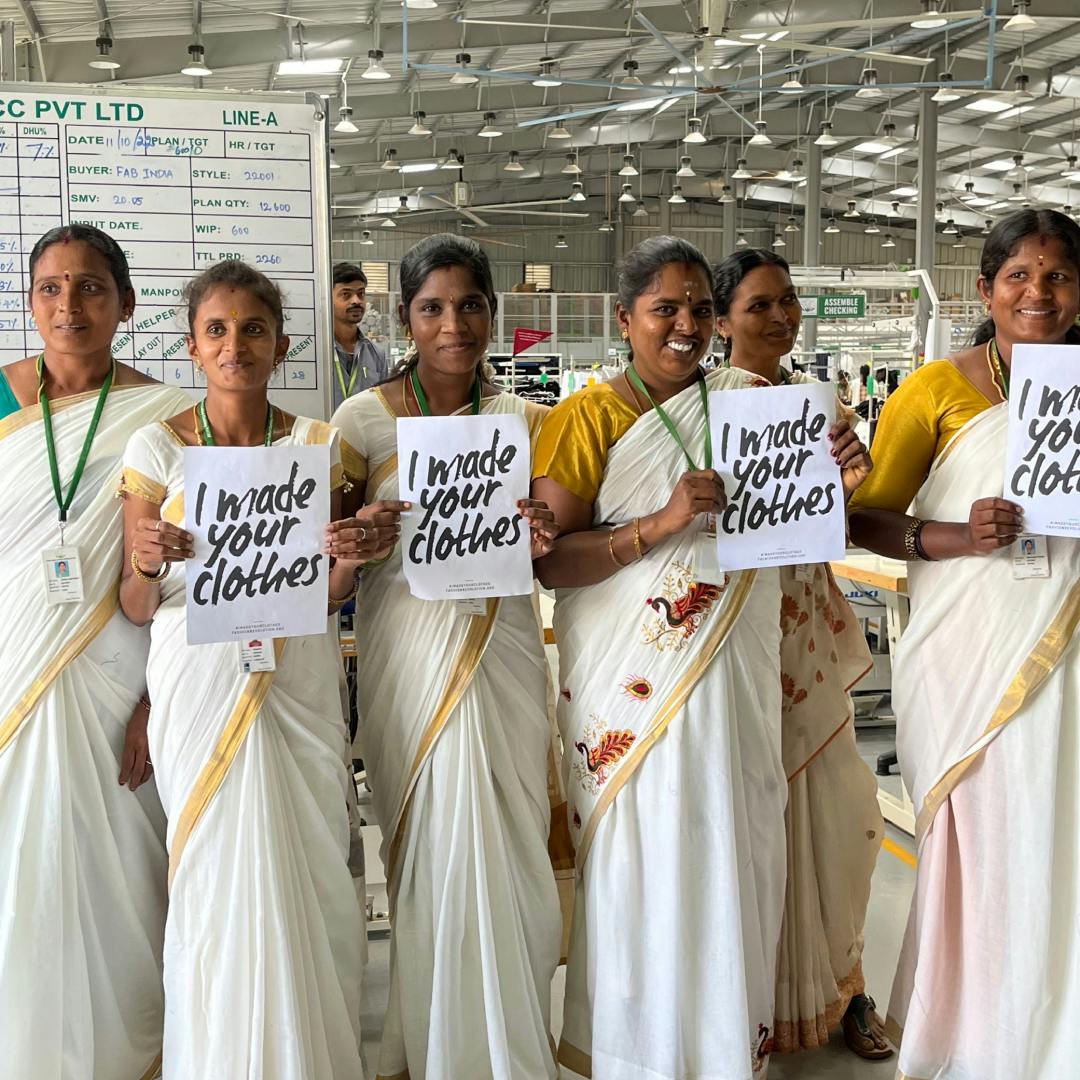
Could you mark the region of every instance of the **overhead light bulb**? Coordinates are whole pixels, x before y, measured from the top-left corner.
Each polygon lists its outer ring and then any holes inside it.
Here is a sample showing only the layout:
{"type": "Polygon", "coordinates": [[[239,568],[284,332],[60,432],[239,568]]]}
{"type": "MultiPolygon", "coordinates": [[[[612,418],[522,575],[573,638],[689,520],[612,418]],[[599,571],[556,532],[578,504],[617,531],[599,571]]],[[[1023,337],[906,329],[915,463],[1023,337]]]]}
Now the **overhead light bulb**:
{"type": "Polygon", "coordinates": [[[368,50],[368,67],[362,72],[360,77],[367,80],[384,81],[392,78],[391,74],[387,71],[383,64],[384,52],[380,49],[368,50]]]}
{"type": "Polygon", "coordinates": [[[419,136],[426,136],[432,134],[432,130],[426,126],[426,112],[419,110],[413,113],[414,119],[414,123],[408,131],[408,135],[419,136]]]}
{"type": "Polygon", "coordinates": [[[98,51],[96,58],[91,60],[88,66],[98,70],[119,70],[120,64],[111,58],[110,51],[113,45],[113,40],[107,34],[103,34],[94,41],[98,51]]]}
{"type": "Polygon", "coordinates": [[[333,129],[337,132],[342,133],[354,133],[359,131],[358,127],[353,123],[351,118],[353,113],[352,108],[346,105],[342,105],[339,109],[339,120],[333,129]]]}
{"type": "Polygon", "coordinates": [[[942,84],[930,98],[937,103],[947,103],[961,100],[963,95],[953,87],[954,77],[950,72],[941,72],[938,77],[938,81],[942,84]]]}
{"type": "Polygon", "coordinates": [[[572,138],[571,132],[561,124],[558,124],[548,132],[548,138],[554,140],[568,140],[572,138]]]}
{"type": "Polygon", "coordinates": [[[1005,23],[1004,31],[1026,31],[1036,28],[1036,22],[1028,13],[1031,0],[1014,0],[1014,15],[1005,23]]]}
{"type": "Polygon", "coordinates": [[[669,204],[684,204],[686,201],[682,194],[682,190],[680,185],[675,185],[672,190],[672,193],[668,200],[667,200],[669,204]]]}
{"type": "Polygon", "coordinates": [[[561,169],[561,173],[571,175],[579,175],[582,171],[577,162],[577,153],[570,153],[566,155],[567,164],[561,169]]]}
{"type": "Polygon", "coordinates": [[[583,189],[583,184],[579,181],[574,181],[572,185],[571,193],[568,197],[568,201],[580,202],[585,201],[587,197],[583,189]]]}
{"type": "Polygon", "coordinates": [[[648,217],[648,212],[643,204],[638,204],[631,217],[640,218],[648,217]]]}
{"type": "Polygon", "coordinates": [[[892,235],[887,233],[881,245],[882,248],[895,248],[896,244],[892,235]]]}
{"type": "Polygon", "coordinates": [[[778,88],[778,92],[783,94],[794,95],[801,94],[805,88],[796,75],[788,79],[778,88]]]}
{"type": "Polygon", "coordinates": [[[736,168],[731,175],[732,179],[737,180],[749,180],[754,177],[747,167],[747,159],[743,158],[739,158],[736,163],[736,168]]]}
{"type": "Polygon", "coordinates": [[[503,133],[496,125],[496,113],[487,111],[484,115],[484,125],[478,133],[478,137],[489,138],[500,137],[503,133]]]}
{"type": "Polygon", "coordinates": [[[879,99],[884,96],[883,92],[879,87],[877,81],[877,70],[872,67],[868,67],[863,70],[860,79],[860,89],[856,91],[854,97],[862,99],[879,99]]]}
{"type": "Polygon", "coordinates": [[[510,150],[508,162],[504,166],[502,170],[512,172],[520,172],[524,171],[524,167],[518,159],[520,154],[515,150],[510,150]]]}
{"type": "Polygon", "coordinates": [[[1018,104],[1022,104],[1035,100],[1035,96],[1029,89],[1030,79],[1028,75],[1022,72],[1015,77],[1013,90],[1008,93],[1008,98],[1011,103],[1018,104]]]}
{"type": "Polygon", "coordinates": [[[618,200],[620,203],[629,204],[635,203],[636,199],[632,191],[632,187],[628,182],[622,185],[621,193],[618,200]]]}
{"type": "Polygon", "coordinates": [[[634,89],[643,85],[642,80],[636,75],[639,65],[634,59],[628,59],[623,64],[624,74],[621,79],[619,84],[620,88],[634,89]]]}
{"type": "Polygon", "coordinates": [[[407,213],[410,212],[410,207],[408,201],[408,196],[404,194],[399,196],[399,212],[407,213]]]}
{"type": "Polygon", "coordinates": [[[787,223],[784,229],[785,232],[794,234],[800,232],[800,229],[796,218],[792,215],[787,218],[787,223]]]}
{"type": "Polygon", "coordinates": [[[780,233],[775,233],[772,243],[772,247],[776,249],[787,247],[785,241],[780,233]]]}
{"type": "Polygon", "coordinates": [[[708,141],[702,130],[702,121],[698,116],[693,116],[688,119],[687,126],[687,132],[682,141],[687,144],[703,144],[708,141]]]}
{"type": "Polygon", "coordinates": [[[385,151],[385,157],[381,167],[383,171],[396,171],[400,170],[400,165],[397,160],[397,154],[396,149],[390,148],[385,151]]]}
{"type": "Polygon", "coordinates": [[[806,180],[806,177],[802,170],[803,163],[801,159],[794,159],[790,168],[784,168],[777,174],[776,179],[792,183],[800,183],[806,180]]]}
{"type": "Polygon", "coordinates": [[[749,246],[749,243],[744,235],[740,232],[735,243],[735,248],[745,248],[749,246]]]}
{"type": "Polygon", "coordinates": [[[372,238],[371,230],[363,230],[361,237],[360,244],[363,246],[373,246],[375,242],[372,238]]]}
{"type": "Polygon", "coordinates": [[[984,225],[981,231],[981,235],[985,236],[989,234],[993,226],[993,222],[992,219],[984,219],[984,225]]]}
{"type": "Polygon", "coordinates": [[[763,120],[759,120],[754,123],[757,132],[748,140],[748,146],[772,146],[772,141],[766,133],[767,122],[763,120]]]}
{"type": "Polygon", "coordinates": [[[953,242],[952,247],[957,249],[961,249],[967,247],[963,237],[960,235],[958,235],[956,240],[953,242]]]}
{"type": "Polygon", "coordinates": [[[1005,174],[1006,178],[1013,179],[1025,179],[1027,170],[1024,165],[1024,155],[1019,153],[1012,156],[1013,166],[1005,174]]]}
{"type": "Polygon", "coordinates": [[[564,234],[558,234],[554,247],[557,249],[566,249],[569,247],[564,234]]]}
{"type": "Polygon", "coordinates": [[[733,190],[729,184],[725,182],[721,188],[721,193],[718,200],[719,204],[729,204],[735,201],[733,190]]]}
{"type": "Polygon", "coordinates": [[[200,43],[193,43],[186,48],[190,59],[181,70],[181,74],[196,77],[203,77],[212,75],[212,71],[204,62],[205,49],[200,43]]]}
{"type": "Polygon", "coordinates": [[[561,79],[557,78],[554,73],[554,68],[555,62],[552,57],[548,56],[542,58],[539,63],[539,73],[536,78],[532,81],[532,85],[540,88],[555,87],[562,85],[561,79]]]}
{"type": "Polygon", "coordinates": [[[943,235],[956,235],[958,231],[953,219],[949,218],[943,230],[943,235]]]}
{"type": "Polygon", "coordinates": [[[840,232],[840,230],[834,216],[830,216],[824,231],[827,234],[836,234],[840,232]]]}
{"type": "Polygon", "coordinates": [[[382,221],[380,223],[380,227],[387,228],[397,228],[397,223],[391,217],[387,217],[382,221]]]}
{"type": "Polygon", "coordinates": [[[688,156],[682,156],[680,159],[680,167],[676,174],[679,177],[695,177],[696,174],[692,167],[692,159],[688,156]]]}
{"type": "Polygon", "coordinates": [[[336,160],[335,148],[331,147],[329,149],[329,168],[333,170],[341,169],[341,165],[336,160]]]}
{"type": "Polygon", "coordinates": [[[628,154],[623,157],[623,167],[619,170],[618,175],[623,176],[635,176],[639,175],[638,171],[635,166],[635,160],[633,156],[628,154]]]}
{"type": "Polygon", "coordinates": [[[455,55],[455,62],[459,69],[451,76],[449,80],[451,84],[460,86],[473,85],[479,81],[478,77],[465,70],[471,65],[471,55],[465,52],[461,52],[455,55]]]}
{"type": "Polygon", "coordinates": [[[864,230],[864,234],[873,235],[879,234],[881,230],[877,225],[875,221],[871,220],[864,230]]]}
{"type": "Polygon", "coordinates": [[[614,231],[614,224],[606,217],[598,227],[598,231],[607,233],[614,231]]]}
{"type": "Polygon", "coordinates": [[[947,25],[948,20],[940,14],[940,0],[922,0],[923,13],[910,23],[912,28],[924,30],[935,29],[947,25]]]}
{"type": "Polygon", "coordinates": [[[451,148],[448,153],[447,157],[440,167],[447,170],[457,170],[461,168],[464,162],[463,158],[459,155],[456,149],[451,148]]]}
{"type": "Polygon", "coordinates": [[[1063,175],[1063,179],[1071,181],[1080,181],[1080,171],[1077,167],[1077,157],[1074,153],[1067,156],[1067,168],[1063,175]]]}
{"type": "Polygon", "coordinates": [[[891,206],[891,211],[894,216],[900,216],[900,201],[894,201],[890,204],[891,206]]]}
{"type": "Polygon", "coordinates": [[[1018,203],[1024,203],[1026,196],[1024,195],[1022,183],[1013,183],[1013,193],[1007,197],[1007,202],[1018,203]]]}
{"type": "Polygon", "coordinates": [[[971,181],[966,181],[964,187],[964,192],[959,198],[961,202],[969,205],[976,201],[979,197],[974,189],[974,183],[971,181]]]}
{"type": "Polygon", "coordinates": [[[857,207],[857,204],[855,200],[847,200],[847,209],[843,216],[848,219],[855,219],[861,216],[860,212],[857,207]]]}
{"type": "Polygon", "coordinates": [[[819,135],[815,140],[815,145],[826,148],[830,147],[834,147],[839,144],[839,140],[831,134],[833,124],[828,121],[823,121],[821,125],[821,131],[819,135]]]}

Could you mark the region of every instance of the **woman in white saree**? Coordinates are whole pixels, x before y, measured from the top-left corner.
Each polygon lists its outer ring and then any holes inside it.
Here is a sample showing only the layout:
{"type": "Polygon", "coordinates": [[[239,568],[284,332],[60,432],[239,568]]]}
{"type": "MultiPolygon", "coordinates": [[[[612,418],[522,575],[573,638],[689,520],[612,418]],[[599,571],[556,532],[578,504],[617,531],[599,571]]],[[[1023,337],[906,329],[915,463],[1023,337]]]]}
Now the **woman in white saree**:
{"type": "Polygon", "coordinates": [[[362,1077],[359,1022],[363,919],[348,867],[347,784],[336,634],[324,633],[275,641],[276,670],[245,671],[235,643],[187,645],[184,562],[194,551],[185,524],[184,451],[187,446],[330,445],[333,524],[328,527],[331,610],[353,595],[359,563],[379,553],[378,540],[342,516],[342,448],[337,432],[324,423],[284,414],[267,400],[267,383],[288,349],[279,290],[262,275],[242,263],[225,262],[209,269],[188,286],[189,351],[207,377],[206,400],[135,434],[125,454],[123,482],[127,555],[120,598],[125,614],[139,625],[153,619],[147,679],[153,704],[148,736],[168,824],[170,896],[164,955],[165,1013],[163,1077],[167,1080],[218,1077],[240,1080],[353,1080],[362,1077]]]}
{"type": "Polygon", "coordinates": [[[1080,342],[1080,228],[1069,218],[1053,211],[1022,211],[996,224],[985,242],[978,285],[990,317],[976,332],[974,347],[915,371],[886,402],[875,437],[875,473],[857,495],[850,525],[854,539],[873,550],[910,561],[911,618],[893,667],[899,763],[916,809],[919,865],[916,889],[889,1012],[900,1043],[900,1076],[911,1080],[1052,1080],[1073,1073],[1080,1046],[1080,947],[1075,918],[1080,889],[1080,846],[1075,825],[1080,792],[1080,750],[1076,727],[1080,706],[1080,540],[1049,538],[1050,577],[1016,580],[1012,558],[1024,529],[1018,506],[1001,498],[1006,450],[1009,374],[1013,348],[1018,343],[1080,342]]]}
{"type": "MultiPolygon", "coordinates": [[[[780,567],[783,701],[782,754],[789,790],[785,819],[787,830],[787,886],[777,962],[775,1049],[782,1054],[827,1044],[831,1031],[841,1024],[850,1049],[873,1061],[892,1055],[872,999],[866,995],[862,966],[863,928],[873,872],[884,831],[874,776],[857,751],[850,689],[873,665],[860,625],[826,564],[780,567]]],[[[747,386],[765,387],[814,381],[812,376],[783,368],[780,360],[794,348],[802,313],[786,260],[769,250],[743,249],[723,260],[714,271],[719,335],[728,343],[728,364],[743,373],[747,386]]],[[[844,460],[843,483],[847,498],[867,478],[872,463],[856,439],[844,460]]],[[[834,438],[849,427],[850,413],[831,431],[834,438]]]]}
{"type": "Polygon", "coordinates": [[[704,376],[698,366],[714,333],[711,267],[693,244],[661,236],[636,246],[621,267],[617,316],[631,348],[632,366],[610,382],[582,390],[557,406],[544,423],[534,465],[534,495],[551,503],[563,530],[553,552],[538,565],[542,582],[556,589],[555,629],[560,661],[560,717],[571,828],[580,873],[572,926],[560,1061],[572,1075],[608,1080],[681,1080],[710,1077],[740,1080],[765,1073],[772,1046],[774,965],[784,897],[784,808],[786,788],[780,753],[780,591],[776,570],[699,576],[701,556],[716,548],[706,529],[708,515],[724,506],[724,493],[707,442],[707,391],[742,384],[742,375],[723,370],[704,376]]]}
{"type": "MultiPolygon", "coordinates": [[[[548,675],[539,624],[529,595],[482,601],[479,614],[450,601],[426,602],[411,595],[397,549],[384,564],[366,570],[359,598],[357,703],[365,762],[384,839],[383,853],[391,908],[391,983],[378,1069],[381,1080],[546,1080],[557,1075],[550,1030],[550,985],[559,957],[561,915],[548,848],[548,675]]],[[[401,261],[401,319],[413,344],[404,366],[387,383],[346,400],[332,419],[363,459],[367,506],[357,517],[393,542],[398,535],[401,510],[396,427],[399,416],[522,413],[535,433],[544,409],[491,386],[481,371],[496,305],[489,262],[476,243],[440,235],[416,244],[401,261]]],[[[524,499],[519,506],[532,531],[534,557],[548,551],[555,526],[548,508],[524,499]]]]}
{"type": "Polygon", "coordinates": [[[122,552],[122,514],[115,495],[124,447],[133,430],[174,412],[185,396],[113,361],[111,346],[119,322],[129,319],[136,303],[124,254],[112,238],[86,225],[56,228],[38,241],[30,257],[30,305],[45,346],[43,355],[16,362],[0,372],[7,405],[0,423],[0,519],[4,524],[0,553],[0,653],[4,670],[0,726],[0,970],[0,1071],[6,1077],[40,1080],[131,1080],[154,1074],[162,1045],[161,947],[165,916],[164,820],[153,783],[145,752],[145,664],[148,636],[129,625],[118,609],[116,584],[122,552]],[[67,551],[47,564],[81,581],[82,597],[49,606],[43,553],[62,544],[67,551]],[[47,439],[52,431],[59,496],[53,485],[47,439]],[[58,526],[59,507],[69,500],[64,530],[58,526]]]}

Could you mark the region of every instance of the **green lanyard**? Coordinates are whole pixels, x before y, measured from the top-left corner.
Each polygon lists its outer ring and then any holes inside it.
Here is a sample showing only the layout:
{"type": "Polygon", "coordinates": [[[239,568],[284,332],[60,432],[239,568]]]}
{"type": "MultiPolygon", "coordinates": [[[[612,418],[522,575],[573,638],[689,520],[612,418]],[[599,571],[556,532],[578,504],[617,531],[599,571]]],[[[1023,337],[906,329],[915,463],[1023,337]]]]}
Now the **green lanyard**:
{"type": "MultiPolygon", "coordinates": [[[[427,416],[431,415],[429,404],[419,379],[416,368],[413,369],[410,376],[413,390],[422,415],[427,416]]],[[[471,415],[478,415],[480,411],[481,397],[481,383],[478,376],[474,382],[472,396],[471,415]]]]}
{"type": "Polygon", "coordinates": [[[83,474],[103,411],[106,399],[113,384],[116,366],[114,361],[99,392],[96,407],[84,440],[81,452],[66,495],[62,493],[49,400],[45,391],[44,364],[45,357],[42,353],[37,361],[38,384],[38,399],[41,409],[48,457],[54,494],[59,513],[59,520],[61,532],[61,543],[63,543],[63,528],[83,474]]]}
{"type": "Polygon", "coordinates": [[[996,338],[992,338],[990,342],[990,356],[993,366],[1000,381],[1000,388],[1004,398],[1007,400],[1009,396],[1010,384],[1010,372],[1005,366],[1001,358],[999,350],[996,342],[996,338]]]}
{"type": "MultiPolygon", "coordinates": [[[[353,391],[361,365],[357,362],[352,371],[349,382],[347,387],[346,387],[342,365],[339,357],[335,353],[335,364],[337,377],[343,398],[349,397],[353,391]]],[[[366,376],[366,367],[365,369],[365,378],[366,376]]]]}
{"type": "MultiPolygon", "coordinates": [[[[205,398],[196,405],[196,413],[202,445],[209,446],[217,446],[208,418],[205,398]]],[[[263,445],[267,447],[271,446],[273,442],[273,406],[268,403],[266,426],[263,445]]]]}
{"type": "MultiPolygon", "coordinates": [[[[697,471],[698,467],[690,456],[676,427],[668,414],[652,397],[647,387],[632,365],[627,369],[630,380],[644,394],[676,443],[682,451],[691,470],[697,471]]],[[[712,469],[712,440],[709,419],[708,396],[704,377],[699,370],[698,375],[698,385],[705,416],[705,469],[712,469]]]]}

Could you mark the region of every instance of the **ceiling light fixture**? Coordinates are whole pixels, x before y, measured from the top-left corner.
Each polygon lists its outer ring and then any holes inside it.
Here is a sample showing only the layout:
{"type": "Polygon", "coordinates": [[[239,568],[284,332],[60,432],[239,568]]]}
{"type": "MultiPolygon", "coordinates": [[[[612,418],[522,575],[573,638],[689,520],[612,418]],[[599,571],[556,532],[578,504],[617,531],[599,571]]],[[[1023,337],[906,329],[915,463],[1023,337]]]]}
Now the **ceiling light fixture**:
{"type": "Polygon", "coordinates": [[[548,131],[548,138],[554,140],[568,140],[573,138],[571,132],[560,123],[548,131]]]}
{"type": "Polygon", "coordinates": [[[1014,0],[1014,15],[1005,23],[1004,31],[1025,31],[1037,28],[1035,20],[1027,13],[1030,6],[1030,0],[1014,0]]]}
{"type": "Polygon", "coordinates": [[[673,186],[672,193],[668,200],[667,200],[669,204],[682,204],[686,203],[686,199],[682,196],[682,190],[680,185],[677,184],[673,186]]]}
{"type": "Polygon", "coordinates": [[[749,246],[749,242],[743,234],[739,231],[735,245],[736,248],[745,248],[749,246]]]}
{"type": "Polygon", "coordinates": [[[872,218],[869,223],[865,228],[864,233],[868,235],[875,235],[879,234],[881,230],[872,218]]]}
{"type": "Polygon", "coordinates": [[[867,100],[877,100],[885,95],[878,85],[877,78],[877,70],[872,67],[868,67],[863,70],[860,79],[860,89],[855,92],[855,98],[867,100]]]}
{"type": "Polygon", "coordinates": [[[564,234],[558,234],[554,245],[556,249],[563,250],[567,249],[569,246],[564,234]]]}
{"type": "Polygon", "coordinates": [[[881,245],[882,249],[895,248],[896,244],[891,233],[887,233],[881,245]]]}
{"type": "Polygon", "coordinates": [[[542,88],[562,86],[562,81],[554,73],[555,62],[553,57],[547,56],[541,59],[539,63],[539,74],[532,82],[533,86],[542,88]]]}
{"type": "Polygon", "coordinates": [[[447,157],[439,167],[447,170],[458,170],[463,166],[464,160],[456,149],[451,148],[448,153],[447,157]]]}
{"type": "Polygon", "coordinates": [[[432,134],[432,130],[426,126],[426,113],[421,110],[413,112],[414,123],[408,131],[408,135],[419,136],[426,136],[432,134]]]}
{"type": "Polygon", "coordinates": [[[412,212],[408,202],[408,196],[404,194],[399,195],[399,212],[404,213],[412,212]]]}
{"type": "Polygon", "coordinates": [[[370,230],[363,230],[361,235],[360,244],[363,246],[373,246],[375,242],[372,238],[370,230]]]}
{"type": "Polygon", "coordinates": [[[436,170],[440,168],[439,164],[434,161],[423,161],[419,162],[411,162],[400,165],[400,172],[404,174],[428,172],[436,170]]]}
{"type": "Polygon", "coordinates": [[[524,172],[524,166],[518,161],[519,153],[516,149],[509,152],[509,161],[503,166],[503,171],[516,172],[524,172]]]}
{"type": "Polygon", "coordinates": [[[778,93],[789,95],[797,95],[803,93],[805,88],[797,76],[794,75],[785,81],[778,89],[778,93]]]}
{"type": "Polygon", "coordinates": [[[181,74],[196,77],[203,77],[212,75],[212,70],[204,63],[205,49],[200,43],[196,42],[189,45],[187,49],[189,60],[181,70],[181,74]]]}
{"type": "Polygon", "coordinates": [[[953,218],[949,218],[943,230],[943,235],[956,235],[958,231],[953,218]]]}
{"type": "Polygon", "coordinates": [[[642,203],[639,203],[633,212],[632,217],[637,218],[641,218],[648,217],[648,212],[642,203]]]}
{"type": "Polygon", "coordinates": [[[605,218],[598,227],[598,231],[601,232],[608,233],[614,231],[614,226],[610,219],[605,218]]]}
{"type": "Polygon", "coordinates": [[[486,112],[484,115],[484,125],[478,133],[478,137],[489,138],[501,137],[503,133],[496,125],[497,118],[495,112],[486,112]]]}
{"type": "Polygon", "coordinates": [[[753,173],[751,173],[747,167],[747,159],[743,158],[739,158],[736,163],[736,169],[731,173],[731,178],[735,180],[749,180],[753,178],[753,173]]]}
{"type": "Polygon", "coordinates": [[[776,249],[787,247],[785,241],[780,233],[775,233],[772,243],[772,247],[776,249]]]}
{"type": "Polygon", "coordinates": [[[785,233],[799,233],[800,229],[796,217],[792,215],[787,218],[787,223],[784,229],[785,233]]]}
{"type": "Polygon", "coordinates": [[[459,69],[451,76],[449,80],[451,84],[461,86],[472,85],[478,82],[478,77],[472,74],[467,70],[471,63],[471,55],[465,52],[461,52],[455,55],[455,62],[459,69]]]}
{"type": "Polygon", "coordinates": [[[577,202],[586,201],[587,197],[584,191],[582,182],[578,181],[573,181],[571,189],[571,193],[568,197],[568,201],[572,201],[577,202]]]}
{"type": "Polygon", "coordinates": [[[631,204],[636,202],[635,196],[633,195],[632,186],[628,183],[624,183],[622,186],[620,195],[618,201],[624,204],[631,204]]]}
{"type": "Polygon", "coordinates": [[[702,130],[702,119],[696,116],[690,116],[687,122],[687,132],[682,141],[687,144],[703,144],[708,141],[702,130]]]}
{"type": "Polygon", "coordinates": [[[89,68],[100,70],[119,70],[120,64],[111,58],[110,51],[113,45],[113,40],[108,34],[103,33],[94,41],[98,51],[97,57],[89,62],[89,68]]]}
{"type": "Polygon", "coordinates": [[[901,185],[891,190],[890,195],[900,198],[910,198],[918,195],[919,190],[916,186],[910,185],[901,185]]]}
{"type": "Polygon", "coordinates": [[[635,89],[643,85],[642,80],[636,75],[639,65],[634,59],[628,59],[623,64],[624,74],[619,83],[619,87],[625,89],[635,89]]]}
{"type": "Polygon", "coordinates": [[[953,87],[954,77],[950,72],[941,72],[938,77],[938,81],[942,84],[930,98],[937,103],[947,103],[961,100],[963,95],[953,87]]]}
{"type": "Polygon", "coordinates": [[[733,189],[731,188],[730,184],[725,182],[721,188],[721,193],[718,199],[719,204],[729,204],[735,201],[733,189]]]}
{"type": "Polygon", "coordinates": [[[830,216],[824,231],[827,234],[836,234],[841,231],[836,221],[835,216],[830,216]]]}
{"type": "Polygon", "coordinates": [[[756,130],[754,135],[748,141],[748,146],[769,146],[773,145],[771,138],[766,133],[767,122],[763,120],[757,120],[754,124],[756,130]]]}
{"type": "Polygon", "coordinates": [[[623,167],[619,170],[618,175],[623,176],[635,176],[639,175],[638,171],[635,166],[635,161],[632,155],[627,154],[623,158],[623,167]]]}
{"type": "Polygon", "coordinates": [[[821,131],[819,135],[815,140],[815,145],[826,148],[838,146],[839,140],[831,134],[833,124],[828,121],[823,121],[821,125],[821,131]]]}
{"type": "Polygon", "coordinates": [[[332,170],[336,170],[342,167],[336,160],[335,149],[331,146],[329,149],[329,168],[332,170]]]}
{"type": "Polygon", "coordinates": [[[582,171],[577,162],[577,153],[573,152],[566,155],[566,163],[561,170],[561,174],[574,175],[580,175],[582,171]]]}
{"type": "Polygon", "coordinates": [[[396,228],[397,226],[396,222],[391,217],[387,217],[382,221],[380,223],[380,227],[387,228],[396,228]]]}
{"type": "Polygon", "coordinates": [[[1023,184],[1014,181],[1013,186],[1013,193],[1007,197],[1007,202],[1014,203],[1023,203],[1026,199],[1023,189],[1023,184]]]}
{"type": "Polygon", "coordinates": [[[397,160],[397,151],[393,148],[386,149],[384,160],[380,168],[385,171],[398,171],[401,167],[397,160]]]}
{"type": "Polygon", "coordinates": [[[360,78],[376,81],[384,81],[393,78],[383,64],[384,52],[380,49],[370,49],[368,53],[368,66],[361,74],[360,78]]]}
{"type": "Polygon", "coordinates": [[[339,120],[333,129],[337,132],[342,133],[356,133],[359,129],[352,121],[353,110],[347,105],[342,105],[339,109],[339,120]]]}
{"type": "Polygon", "coordinates": [[[855,219],[861,216],[859,209],[858,211],[856,200],[851,199],[847,201],[847,209],[843,216],[844,218],[851,219],[855,219]]]}
{"type": "Polygon", "coordinates": [[[1080,171],[1077,167],[1077,156],[1074,154],[1069,154],[1066,163],[1067,167],[1063,175],[1063,179],[1070,181],[1080,181],[1080,171]]]}
{"type": "Polygon", "coordinates": [[[679,177],[695,177],[696,174],[692,167],[692,159],[688,156],[683,155],[680,159],[680,167],[676,174],[679,177]]]}
{"type": "Polygon", "coordinates": [[[940,14],[941,0],[922,0],[923,13],[912,21],[910,25],[914,29],[926,30],[939,28],[946,25],[948,20],[940,14]]]}

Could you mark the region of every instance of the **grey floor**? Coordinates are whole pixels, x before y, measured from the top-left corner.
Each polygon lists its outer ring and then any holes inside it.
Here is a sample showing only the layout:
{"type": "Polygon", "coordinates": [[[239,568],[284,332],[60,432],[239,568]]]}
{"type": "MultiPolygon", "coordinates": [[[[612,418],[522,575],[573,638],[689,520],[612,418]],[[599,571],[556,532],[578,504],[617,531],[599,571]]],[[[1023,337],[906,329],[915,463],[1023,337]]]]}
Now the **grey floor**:
{"type": "MultiPolygon", "coordinates": [[[[883,848],[878,858],[867,917],[863,964],[869,993],[875,998],[884,1016],[914,884],[914,871],[901,857],[883,848]]],[[[879,1063],[865,1062],[849,1052],[837,1035],[829,1046],[814,1052],[773,1057],[769,1071],[769,1080],[793,1080],[805,1078],[829,1078],[833,1080],[884,1080],[895,1075],[895,1058],[879,1063]]],[[[379,1037],[388,994],[389,972],[389,942],[385,936],[370,941],[369,962],[366,967],[362,1019],[365,1055],[371,1076],[375,1075],[379,1037]]],[[[861,754],[872,766],[878,753],[892,748],[893,736],[889,727],[859,732],[858,740],[861,754]]],[[[552,1021],[556,1038],[562,1026],[564,968],[559,968],[552,986],[552,1021]]],[[[886,833],[891,842],[909,854],[913,849],[912,838],[889,826],[886,833]]],[[[899,780],[882,778],[883,787],[898,792],[899,780]]]]}

